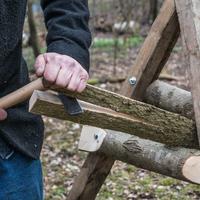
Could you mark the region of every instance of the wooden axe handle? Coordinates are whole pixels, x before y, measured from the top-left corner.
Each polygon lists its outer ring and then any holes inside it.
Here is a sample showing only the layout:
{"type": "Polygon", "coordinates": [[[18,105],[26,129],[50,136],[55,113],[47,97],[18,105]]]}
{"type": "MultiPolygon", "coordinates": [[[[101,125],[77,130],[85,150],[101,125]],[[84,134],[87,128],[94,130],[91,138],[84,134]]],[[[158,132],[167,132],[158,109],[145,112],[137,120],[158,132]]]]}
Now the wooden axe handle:
{"type": "Polygon", "coordinates": [[[43,78],[38,78],[38,79],[32,82],[17,90],[1,98],[0,99],[0,108],[6,109],[12,106],[14,106],[20,103],[21,103],[31,97],[32,94],[34,90],[45,90],[45,88],[43,82],[43,78]]]}

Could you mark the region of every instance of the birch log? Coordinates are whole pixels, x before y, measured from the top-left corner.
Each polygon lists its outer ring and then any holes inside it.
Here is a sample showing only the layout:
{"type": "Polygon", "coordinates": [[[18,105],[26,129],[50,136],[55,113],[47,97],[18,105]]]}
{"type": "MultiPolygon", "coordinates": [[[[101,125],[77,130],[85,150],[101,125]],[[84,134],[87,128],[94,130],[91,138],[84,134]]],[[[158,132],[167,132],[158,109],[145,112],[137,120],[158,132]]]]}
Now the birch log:
{"type": "Polygon", "coordinates": [[[84,126],[82,131],[80,140],[79,145],[79,149],[89,152],[95,152],[102,153],[114,159],[122,161],[136,166],[137,167],[149,170],[155,172],[181,180],[194,183],[200,184],[200,151],[195,149],[190,149],[175,147],[177,148],[171,148],[166,146],[166,145],[148,140],[142,139],[138,137],[120,132],[112,131],[103,130],[98,128],[92,127],[84,126]]]}
{"type": "Polygon", "coordinates": [[[190,92],[171,85],[161,81],[156,80],[158,81],[153,82],[147,89],[144,97],[144,101],[155,106],[163,109],[172,112],[180,114],[190,119],[194,119],[194,111],[193,106],[192,97],[190,92]]]}

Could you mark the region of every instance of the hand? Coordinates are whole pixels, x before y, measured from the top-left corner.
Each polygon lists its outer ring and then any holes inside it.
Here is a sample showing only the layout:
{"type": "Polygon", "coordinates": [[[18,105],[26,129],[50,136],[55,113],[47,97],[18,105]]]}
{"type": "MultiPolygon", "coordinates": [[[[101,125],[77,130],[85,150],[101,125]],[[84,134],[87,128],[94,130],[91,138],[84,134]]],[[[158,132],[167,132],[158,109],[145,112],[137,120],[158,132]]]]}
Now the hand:
{"type": "Polygon", "coordinates": [[[7,112],[4,110],[0,108],[0,121],[2,121],[6,119],[7,117],[7,112]]]}
{"type": "Polygon", "coordinates": [[[82,92],[85,89],[87,81],[89,77],[89,76],[86,70],[74,59],[68,56],[55,53],[46,53],[38,56],[36,60],[35,65],[36,75],[39,76],[43,76],[47,81],[60,87],[65,87],[69,90],[78,92],[82,92]]]}

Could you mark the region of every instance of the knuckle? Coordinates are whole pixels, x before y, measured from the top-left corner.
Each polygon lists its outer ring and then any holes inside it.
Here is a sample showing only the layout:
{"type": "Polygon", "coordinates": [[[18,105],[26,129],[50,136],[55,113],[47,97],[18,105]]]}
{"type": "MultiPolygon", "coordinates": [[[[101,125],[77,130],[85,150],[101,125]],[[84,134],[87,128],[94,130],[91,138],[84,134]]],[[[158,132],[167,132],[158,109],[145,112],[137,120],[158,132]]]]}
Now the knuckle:
{"type": "Polygon", "coordinates": [[[62,55],[60,55],[59,58],[58,58],[60,63],[65,63],[66,61],[65,57],[62,55]]]}
{"type": "Polygon", "coordinates": [[[35,66],[36,67],[40,66],[43,62],[43,60],[44,60],[42,55],[40,55],[36,58],[35,63],[34,67],[35,66]]]}
{"type": "Polygon", "coordinates": [[[47,62],[51,62],[56,61],[57,57],[57,54],[55,53],[48,53],[47,52],[46,57],[47,62]]]}
{"type": "Polygon", "coordinates": [[[62,62],[62,56],[58,55],[55,55],[54,57],[54,61],[57,62],[57,63],[62,62]]]}

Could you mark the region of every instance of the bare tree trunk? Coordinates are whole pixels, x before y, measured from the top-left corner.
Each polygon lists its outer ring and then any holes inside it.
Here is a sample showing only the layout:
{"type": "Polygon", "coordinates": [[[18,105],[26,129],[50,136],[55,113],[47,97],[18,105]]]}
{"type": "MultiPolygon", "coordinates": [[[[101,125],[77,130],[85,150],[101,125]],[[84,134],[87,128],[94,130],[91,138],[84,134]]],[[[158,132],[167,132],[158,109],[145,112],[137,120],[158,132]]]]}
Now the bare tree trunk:
{"type": "Polygon", "coordinates": [[[158,12],[158,0],[150,0],[150,6],[149,17],[149,21],[153,21],[152,22],[156,19],[158,12]]]}
{"type": "Polygon", "coordinates": [[[32,0],[28,0],[28,20],[29,24],[30,36],[30,43],[33,49],[34,56],[37,57],[40,53],[40,49],[38,39],[36,27],[34,20],[34,18],[32,8],[33,2],[32,0]]]}

